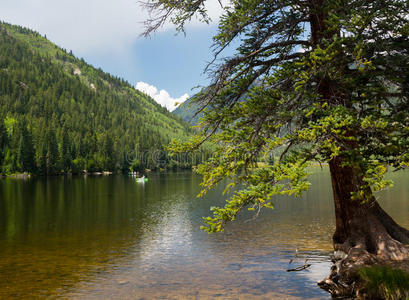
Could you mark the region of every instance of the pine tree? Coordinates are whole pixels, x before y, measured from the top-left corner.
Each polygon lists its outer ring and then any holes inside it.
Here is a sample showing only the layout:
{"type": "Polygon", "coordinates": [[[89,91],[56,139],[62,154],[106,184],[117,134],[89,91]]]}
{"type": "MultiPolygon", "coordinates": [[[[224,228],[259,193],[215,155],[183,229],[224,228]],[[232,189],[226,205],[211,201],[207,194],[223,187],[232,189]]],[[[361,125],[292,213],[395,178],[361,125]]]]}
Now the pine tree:
{"type": "Polygon", "coordinates": [[[111,138],[109,134],[105,136],[103,140],[103,147],[102,145],[103,151],[103,155],[105,158],[104,167],[103,165],[104,170],[113,171],[115,167],[114,165],[115,161],[114,156],[115,156],[112,138],[111,138]]]}
{"type": "Polygon", "coordinates": [[[60,156],[61,160],[60,165],[64,172],[70,172],[71,170],[71,163],[72,159],[71,152],[71,145],[67,129],[65,128],[63,131],[63,135],[60,150],[60,156]]]}
{"type": "Polygon", "coordinates": [[[46,174],[49,175],[53,175],[57,173],[58,171],[59,163],[59,157],[58,146],[56,137],[55,132],[53,129],[48,128],[45,136],[46,154],[46,174]]]}
{"type": "MultiPolygon", "coordinates": [[[[225,12],[220,20],[217,34],[214,38],[216,59],[208,68],[212,81],[196,98],[195,102],[205,114],[201,124],[202,131],[188,143],[174,143],[174,151],[192,151],[206,141],[212,141],[217,148],[214,157],[197,169],[204,175],[203,193],[227,177],[244,188],[232,196],[224,208],[213,208],[213,216],[206,219],[206,231],[222,231],[226,222],[234,220],[239,212],[247,207],[251,209],[272,208],[273,195],[299,195],[309,187],[306,168],[309,162],[323,162],[329,165],[333,191],[336,229],[333,238],[334,250],[345,252],[345,258],[338,266],[330,279],[322,284],[331,291],[338,291],[341,283],[348,282],[354,288],[352,271],[357,264],[385,260],[404,260],[409,258],[409,231],[397,224],[379,205],[374,193],[390,186],[390,182],[382,177],[390,164],[399,170],[409,165],[409,72],[409,29],[408,20],[409,2],[402,0],[378,1],[357,0],[345,1],[321,0],[234,0],[221,9],[225,12]],[[257,161],[270,152],[279,153],[279,158],[271,165],[259,167],[257,161]],[[224,50],[234,43],[239,43],[234,56],[217,59],[224,50]]],[[[156,14],[148,23],[146,35],[156,30],[170,18],[182,31],[186,22],[196,16],[205,21],[209,21],[206,11],[206,0],[191,1],[183,0],[150,0],[146,5],[156,14]]]]}
{"type": "Polygon", "coordinates": [[[17,163],[21,172],[28,172],[32,173],[36,171],[35,160],[35,152],[32,135],[28,130],[24,121],[20,126],[20,137],[17,156],[17,163]]]}
{"type": "Polygon", "coordinates": [[[6,153],[6,147],[8,143],[8,136],[6,128],[4,124],[4,121],[0,119],[0,166],[2,166],[6,153]]]}

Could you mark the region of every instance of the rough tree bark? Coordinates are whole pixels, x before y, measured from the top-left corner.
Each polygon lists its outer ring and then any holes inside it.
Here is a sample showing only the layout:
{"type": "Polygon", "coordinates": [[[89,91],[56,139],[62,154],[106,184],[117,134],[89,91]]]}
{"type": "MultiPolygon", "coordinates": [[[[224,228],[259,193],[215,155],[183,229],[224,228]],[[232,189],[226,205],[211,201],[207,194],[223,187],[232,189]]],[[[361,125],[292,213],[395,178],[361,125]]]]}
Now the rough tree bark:
{"type": "Polygon", "coordinates": [[[338,157],[333,159],[329,162],[332,184],[335,208],[336,224],[336,230],[333,237],[334,249],[347,253],[352,248],[358,248],[374,254],[383,259],[401,260],[406,258],[409,253],[407,248],[401,243],[409,243],[409,231],[399,225],[380,207],[375,198],[369,191],[370,199],[366,199],[365,203],[355,200],[351,200],[351,193],[356,192],[358,188],[363,182],[359,175],[352,167],[341,167],[342,159],[338,157]]]}
{"type": "Polygon", "coordinates": [[[321,287],[336,296],[354,295],[358,292],[356,282],[358,280],[357,271],[361,266],[387,263],[391,261],[403,261],[409,259],[409,247],[405,244],[409,244],[409,230],[398,225],[380,206],[370,191],[368,191],[369,198],[364,203],[351,199],[351,193],[356,192],[362,181],[358,171],[348,166],[342,166],[342,158],[336,157],[329,162],[335,207],[336,229],[333,238],[334,249],[337,254],[334,261],[334,265],[331,270],[331,275],[326,279],[319,282],[321,287]]]}

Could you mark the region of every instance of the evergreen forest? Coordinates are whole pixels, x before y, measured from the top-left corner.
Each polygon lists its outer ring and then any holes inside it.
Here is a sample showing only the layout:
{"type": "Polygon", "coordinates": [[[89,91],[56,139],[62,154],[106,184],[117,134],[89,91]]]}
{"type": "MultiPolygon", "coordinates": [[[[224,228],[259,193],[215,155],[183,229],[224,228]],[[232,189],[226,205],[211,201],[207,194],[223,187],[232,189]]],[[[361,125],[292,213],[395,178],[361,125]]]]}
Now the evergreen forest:
{"type": "Polygon", "coordinates": [[[165,168],[190,167],[191,162],[172,160],[167,154],[165,147],[172,138],[183,138],[190,135],[189,126],[178,117],[169,112],[144,93],[137,90],[124,80],[110,75],[89,65],[82,59],[76,58],[72,53],[58,47],[36,32],[25,28],[0,22],[0,174],[5,175],[26,172],[33,174],[44,175],[103,171],[118,172],[165,168]]]}

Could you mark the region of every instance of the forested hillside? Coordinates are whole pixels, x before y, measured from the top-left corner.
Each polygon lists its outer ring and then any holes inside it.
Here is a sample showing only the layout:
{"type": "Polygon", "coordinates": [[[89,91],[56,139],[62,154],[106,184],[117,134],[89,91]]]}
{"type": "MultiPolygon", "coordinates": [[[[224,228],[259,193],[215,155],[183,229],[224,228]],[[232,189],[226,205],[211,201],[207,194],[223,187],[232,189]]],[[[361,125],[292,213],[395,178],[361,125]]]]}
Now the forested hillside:
{"type": "MultiPolygon", "coordinates": [[[[199,95],[207,91],[203,90],[195,95],[188,99],[176,108],[172,113],[176,115],[186,122],[194,126],[198,124],[200,119],[202,118],[204,114],[202,105],[196,100],[202,96],[199,95]]],[[[260,80],[256,80],[251,86],[252,87],[262,84],[260,80]]],[[[244,94],[240,97],[239,102],[244,101],[248,95],[244,94]]],[[[207,110],[210,107],[206,107],[207,110]]]]}
{"type": "Polygon", "coordinates": [[[199,109],[200,108],[198,104],[192,101],[192,98],[190,98],[176,108],[172,113],[178,116],[186,122],[190,123],[192,125],[197,125],[199,119],[202,115],[201,113],[197,114],[196,113],[199,109]]]}
{"type": "Polygon", "coordinates": [[[36,32],[17,26],[0,23],[0,169],[2,175],[25,171],[38,174],[78,173],[85,169],[90,172],[101,171],[117,171],[122,170],[163,167],[164,163],[175,166],[178,162],[172,161],[161,150],[173,138],[180,138],[189,134],[189,129],[187,125],[148,96],[136,90],[128,83],[93,67],[53,44],[36,32]]]}

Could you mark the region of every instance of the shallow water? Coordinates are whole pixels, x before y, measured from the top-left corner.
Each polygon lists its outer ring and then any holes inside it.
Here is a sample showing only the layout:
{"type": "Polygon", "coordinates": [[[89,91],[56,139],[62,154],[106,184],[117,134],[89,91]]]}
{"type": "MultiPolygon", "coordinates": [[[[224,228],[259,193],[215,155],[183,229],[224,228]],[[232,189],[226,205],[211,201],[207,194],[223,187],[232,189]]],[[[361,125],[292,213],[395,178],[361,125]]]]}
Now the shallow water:
{"type": "MultiPolygon", "coordinates": [[[[219,188],[200,199],[195,197],[199,190],[200,177],[191,173],[149,174],[149,182],[140,185],[131,177],[124,176],[88,177],[59,177],[44,179],[18,180],[0,179],[0,299],[30,299],[40,297],[90,299],[212,299],[330,299],[329,295],[317,287],[316,282],[327,275],[330,267],[331,237],[334,227],[333,205],[328,171],[317,168],[311,177],[312,188],[300,199],[282,198],[275,200],[275,211],[263,211],[257,219],[252,219],[252,214],[246,213],[240,216],[237,222],[230,224],[224,233],[210,235],[200,230],[201,217],[208,215],[210,206],[224,203],[219,188]],[[300,272],[286,272],[287,268],[303,265],[307,258],[312,267],[300,272]]],[[[399,222],[409,228],[409,172],[391,173],[396,187],[380,195],[382,205],[399,222]]]]}

